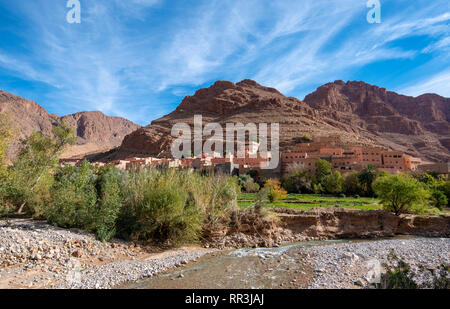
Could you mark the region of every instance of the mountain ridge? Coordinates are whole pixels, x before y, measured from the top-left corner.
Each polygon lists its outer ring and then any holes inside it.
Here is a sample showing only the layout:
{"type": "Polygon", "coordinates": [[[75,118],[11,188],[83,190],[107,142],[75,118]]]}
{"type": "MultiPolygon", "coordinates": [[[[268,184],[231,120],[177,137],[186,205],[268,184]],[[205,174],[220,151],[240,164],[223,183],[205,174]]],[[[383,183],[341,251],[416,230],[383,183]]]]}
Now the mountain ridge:
{"type": "Polygon", "coordinates": [[[78,138],[77,144],[70,147],[62,156],[63,158],[76,157],[81,157],[89,153],[106,151],[119,146],[126,135],[141,127],[124,118],[107,116],[99,111],[86,111],[60,117],[56,114],[48,113],[45,108],[34,101],[0,90],[0,113],[8,116],[15,132],[14,139],[9,150],[8,157],[13,158],[17,153],[19,147],[20,141],[28,137],[34,132],[39,131],[48,136],[52,136],[52,127],[56,125],[59,120],[63,120],[73,127],[78,138]]]}
{"type": "Polygon", "coordinates": [[[0,91],[0,112],[4,112],[5,97],[9,97],[9,101],[14,103],[10,109],[30,121],[32,128],[48,134],[57,119],[64,119],[75,127],[79,140],[78,150],[71,149],[66,156],[80,156],[104,151],[105,155],[95,156],[105,161],[126,158],[132,156],[147,156],[170,157],[170,146],[174,139],[171,135],[171,129],[174,124],[182,122],[193,126],[194,115],[202,114],[204,123],[218,122],[223,125],[227,123],[280,123],[280,146],[282,151],[289,151],[305,133],[311,136],[340,136],[344,142],[385,147],[403,152],[430,161],[450,161],[450,99],[434,94],[425,94],[415,97],[400,94],[360,81],[345,81],[339,80],[322,85],[302,100],[292,97],[287,97],[275,88],[267,87],[249,79],[236,83],[225,81],[217,81],[209,87],[199,89],[191,96],[186,96],[174,111],[158,119],[154,120],[147,126],[141,127],[123,118],[107,116],[100,112],[82,112],[60,117],[47,113],[43,107],[34,102],[0,91]]]}
{"type": "Polygon", "coordinates": [[[405,96],[361,81],[335,81],[319,87],[302,101],[296,98],[285,96],[276,89],[263,86],[254,81],[246,79],[235,84],[229,81],[218,81],[209,87],[197,90],[194,95],[185,97],[177,108],[171,113],[153,121],[150,125],[141,128],[127,136],[118,150],[111,158],[123,158],[127,156],[170,156],[170,145],[174,138],[170,136],[170,129],[177,121],[193,125],[193,115],[202,114],[204,122],[217,122],[223,124],[228,122],[255,123],[264,122],[268,123],[279,122],[281,127],[281,150],[289,150],[302,135],[307,134],[314,136],[322,136],[339,135],[344,141],[372,145],[377,145],[401,151],[427,160],[440,161],[450,161],[450,123],[450,99],[434,94],[426,94],[416,97],[405,96]]]}

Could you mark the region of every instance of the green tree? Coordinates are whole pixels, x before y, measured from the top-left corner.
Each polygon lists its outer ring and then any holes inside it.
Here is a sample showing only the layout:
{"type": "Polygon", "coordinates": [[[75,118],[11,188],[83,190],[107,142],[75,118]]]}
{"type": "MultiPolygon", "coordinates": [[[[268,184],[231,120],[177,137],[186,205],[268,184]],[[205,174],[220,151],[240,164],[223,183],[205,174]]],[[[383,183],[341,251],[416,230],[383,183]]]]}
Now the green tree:
{"type": "Polygon", "coordinates": [[[327,193],[332,194],[338,194],[342,192],[343,184],[343,178],[340,172],[339,171],[335,171],[328,175],[326,176],[324,180],[324,188],[327,193]]]}
{"type": "Polygon", "coordinates": [[[347,195],[361,195],[362,190],[361,185],[359,179],[359,173],[355,172],[354,172],[346,174],[343,181],[343,192],[347,195]]]}
{"type": "Polygon", "coordinates": [[[322,159],[318,159],[316,162],[315,182],[316,183],[321,185],[324,186],[325,181],[326,177],[332,174],[332,167],[331,163],[327,161],[322,159]]]}
{"type": "Polygon", "coordinates": [[[312,187],[311,178],[309,172],[304,170],[294,170],[290,175],[285,176],[281,179],[282,187],[289,193],[312,193],[312,187]]]}
{"type": "Polygon", "coordinates": [[[367,196],[371,196],[375,195],[373,190],[372,185],[376,178],[378,173],[376,169],[373,165],[369,164],[366,168],[361,171],[359,175],[359,180],[361,187],[362,190],[361,195],[367,196]]]}
{"type": "Polygon", "coordinates": [[[377,196],[380,198],[385,210],[394,212],[397,216],[410,210],[412,206],[424,204],[429,196],[429,194],[417,180],[406,174],[399,174],[397,175],[389,175],[377,178],[373,184],[373,188],[377,196]]]}
{"type": "Polygon", "coordinates": [[[61,122],[53,128],[53,139],[38,132],[33,133],[28,139],[24,141],[20,150],[18,159],[13,166],[13,174],[16,192],[18,193],[19,200],[23,200],[17,212],[21,214],[25,206],[33,197],[34,191],[36,187],[40,183],[41,179],[57,167],[60,154],[64,151],[67,145],[75,143],[76,139],[72,128],[68,127],[67,123],[61,122]]]}

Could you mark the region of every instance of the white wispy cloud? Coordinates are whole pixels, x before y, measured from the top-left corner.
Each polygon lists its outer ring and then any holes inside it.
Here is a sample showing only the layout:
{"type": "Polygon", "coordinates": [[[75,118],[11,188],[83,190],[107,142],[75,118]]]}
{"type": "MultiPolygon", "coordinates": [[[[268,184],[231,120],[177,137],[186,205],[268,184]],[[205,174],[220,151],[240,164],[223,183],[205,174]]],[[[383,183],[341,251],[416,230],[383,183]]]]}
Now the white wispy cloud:
{"type": "MultiPolygon", "coordinates": [[[[54,88],[45,95],[57,110],[100,110],[108,114],[119,115],[143,123],[171,111],[180,99],[173,96],[185,94],[186,90],[216,79],[230,79],[237,81],[243,78],[252,78],[263,84],[278,88],[287,94],[301,97],[303,89],[345,76],[351,71],[382,60],[401,59],[414,59],[418,54],[429,55],[445,64],[449,60],[443,55],[449,46],[448,25],[450,13],[441,10],[447,4],[445,0],[431,1],[420,0],[420,7],[411,5],[404,10],[383,11],[382,24],[368,25],[364,19],[368,11],[364,1],[347,0],[333,1],[306,0],[302,1],[236,0],[232,1],[214,0],[183,1],[145,0],[108,0],[82,1],[82,24],[67,24],[65,0],[57,3],[41,0],[17,4],[7,2],[26,23],[27,29],[16,28],[16,36],[22,39],[27,48],[25,53],[13,53],[0,44],[0,67],[25,80],[39,81],[54,88]],[[428,46],[417,50],[396,45],[396,41],[418,34],[432,38],[428,46]],[[159,102],[164,94],[167,101],[159,102]]],[[[422,63],[422,71],[433,77],[401,86],[409,93],[419,93],[428,89],[448,95],[445,85],[448,80],[448,72],[428,71],[422,63]]],[[[439,67],[436,60],[432,67],[439,67]]]]}
{"type": "Polygon", "coordinates": [[[422,80],[414,84],[402,89],[397,90],[403,94],[413,96],[418,96],[427,93],[436,93],[442,96],[446,97],[450,97],[450,70],[447,70],[422,80]]]}

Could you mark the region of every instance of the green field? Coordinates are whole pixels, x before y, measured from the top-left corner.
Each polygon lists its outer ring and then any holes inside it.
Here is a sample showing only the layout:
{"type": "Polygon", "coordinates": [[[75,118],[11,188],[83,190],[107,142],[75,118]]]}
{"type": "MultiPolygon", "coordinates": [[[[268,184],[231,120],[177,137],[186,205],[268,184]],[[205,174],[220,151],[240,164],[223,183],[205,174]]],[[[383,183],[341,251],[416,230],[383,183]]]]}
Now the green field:
{"type": "MultiPolygon", "coordinates": [[[[382,209],[378,199],[374,198],[366,198],[362,197],[358,198],[354,197],[342,197],[308,194],[290,194],[285,198],[273,203],[269,203],[267,200],[267,206],[274,209],[279,208],[291,208],[303,210],[309,210],[315,208],[341,208],[361,210],[375,210],[382,209]]],[[[242,208],[247,208],[253,206],[257,194],[249,193],[241,193],[238,198],[238,205],[242,208]]],[[[427,215],[443,215],[450,216],[450,209],[447,208],[440,212],[437,208],[431,207],[427,207],[419,213],[427,215]]]]}
{"type": "MultiPolygon", "coordinates": [[[[365,210],[372,210],[381,209],[381,207],[378,200],[374,198],[360,198],[348,197],[342,198],[333,196],[315,195],[294,194],[290,194],[285,198],[273,203],[268,202],[268,206],[272,208],[291,208],[307,210],[318,207],[325,208],[345,208],[365,210]]],[[[253,205],[257,194],[243,193],[238,196],[238,203],[240,207],[245,208],[253,205]]]]}

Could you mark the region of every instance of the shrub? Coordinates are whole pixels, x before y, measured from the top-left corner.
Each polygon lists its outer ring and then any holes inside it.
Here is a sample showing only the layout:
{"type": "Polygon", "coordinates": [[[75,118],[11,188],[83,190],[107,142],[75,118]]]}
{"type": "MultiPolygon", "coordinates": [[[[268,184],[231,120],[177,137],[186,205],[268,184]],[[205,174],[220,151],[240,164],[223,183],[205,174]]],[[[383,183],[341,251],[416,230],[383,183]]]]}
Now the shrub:
{"type": "Polygon", "coordinates": [[[399,261],[397,267],[390,269],[385,273],[381,275],[381,279],[380,283],[377,287],[381,289],[417,289],[418,287],[411,275],[409,265],[402,261],[399,261]]]}
{"type": "Polygon", "coordinates": [[[285,176],[281,179],[282,187],[289,193],[311,193],[312,189],[311,178],[308,171],[292,168],[290,175],[285,176]]]}
{"type": "Polygon", "coordinates": [[[312,141],[312,138],[308,135],[310,134],[304,134],[302,138],[301,137],[302,142],[307,142],[305,143],[310,142],[312,141]]]}
{"type": "Polygon", "coordinates": [[[256,195],[255,201],[254,208],[257,212],[261,212],[267,205],[268,193],[268,189],[266,188],[267,189],[260,190],[256,195]]]}
{"type": "Polygon", "coordinates": [[[96,233],[98,238],[103,241],[107,241],[116,235],[116,225],[123,203],[119,186],[120,178],[119,171],[113,167],[105,167],[100,170],[97,182],[98,202],[96,209],[95,220],[96,220],[95,227],[96,233]]]}
{"type": "Polygon", "coordinates": [[[381,177],[376,180],[373,185],[375,192],[381,200],[385,210],[393,212],[397,215],[410,211],[413,206],[418,205],[423,206],[429,194],[416,179],[404,174],[399,174],[397,175],[390,175],[381,177]]]}
{"type": "Polygon", "coordinates": [[[239,185],[244,192],[250,193],[254,193],[259,191],[260,187],[254,180],[250,175],[246,174],[247,175],[241,176],[238,179],[238,181],[239,185]]]}
{"type": "Polygon", "coordinates": [[[201,194],[196,196],[200,187],[200,176],[185,171],[146,169],[141,169],[128,172],[121,183],[124,208],[118,221],[119,234],[127,238],[138,240],[148,240],[159,243],[168,243],[175,245],[185,242],[191,242],[197,240],[201,232],[203,217],[203,213],[198,200],[202,198],[201,194]]]}
{"type": "Polygon", "coordinates": [[[237,199],[239,191],[239,187],[235,177],[230,177],[221,176],[219,177],[202,178],[200,184],[201,188],[199,196],[200,196],[199,201],[205,215],[205,227],[208,229],[215,229],[218,225],[229,224],[233,221],[238,208],[237,203],[237,199]]]}
{"type": "Polygon", "coordinates": [[[68,228],[75,227],[91,231],[95,230],[95,224],[97,221],[95,217],[97,198],[96,183],[97,177],[94,173],[92,168],[85,160],[80,167],[65,166],[55,177],[55,183],[52,189],[52,193],[53,197],[52,202],[44,211],[44,215],[50,223],[62,227],[68,228]]]}
{"type": "Polygon", "coordinates": [[[450,289],[450,280],[449,273],[450,269],[446,264],[441,264],[436,271],[431,269],[427,269],[424,267],[419,265],[418,269],[414,273],[408,264],[397,257],[392,250],[388,257],[389,264],[386,273],[382,274],[380,279],[380,283],[374,285],[375,287],[381,289],[450,289]],[[419,285],[414,278],[419,277],[421,282],[419,285]]]}
{"type": "Polygon", "coordinates": [[[440,210],[444,210],[442,209],[448,204],[448,200],[446,196],[443,192],[437,190],[433,190],[431,194],[431,201],[432,205],[440,210]]]}
{"type": "Polygon", "coordinates": [[[181,190],[175,180],[163,175],[152,184],[149,191],[148,189],[144,194],[142,202],[137,208],[137,217],[142,229],[139,233],[139,238],[147,240],[151,239],[158,242],[167,242],[174,244],[185,242],[195,241],[200,234],[202,217],[200,216],[201,211],[196,204],[192,192],[188,192],[181,190]]]}
{"type": "Polygon", "coordinates": [[[275,179],[268,179],[264,187],[267,191],[269,202],[273,203],[280,199],[284,198],[287,196],[287,192],[283,189],[281,188],[280,181],[275,179]]]}
{"type": "Polygon", "coordinates": [[[446,196],[447,200],[447,206],[449,205],[450,201],[450,180],[445,180],[447,181],[443,181],[438,185],[437,189],[443,193],[446,196]]]}

